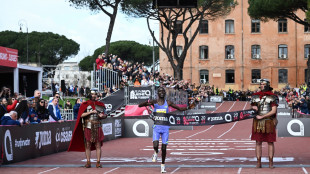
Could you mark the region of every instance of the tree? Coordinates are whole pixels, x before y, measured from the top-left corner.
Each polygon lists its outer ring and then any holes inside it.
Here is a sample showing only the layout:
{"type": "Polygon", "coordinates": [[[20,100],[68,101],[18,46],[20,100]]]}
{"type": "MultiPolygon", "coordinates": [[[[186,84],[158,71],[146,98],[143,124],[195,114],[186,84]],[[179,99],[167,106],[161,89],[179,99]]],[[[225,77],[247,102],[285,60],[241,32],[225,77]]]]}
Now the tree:
{"type": "Polygon", "coordinates": [[[280,0],[249,0],[248,3],[249,3],[248,12],[249,16],[254,19],[259,19],[266,22],[270,19],[273,20],[277,20],[283,18],[288,18],[300,24],[305,25],[310,25],[306,22],[310,20],[310,15],[308,9],[308,5],[310,5],[310,1],[308,0],[284,0],[286,1],[280,0]],[[307,19],[307,21],[297,15],[295,11],[300,10],[306,13],[307,19]]]}
{"type": "MultiPolygon", "coordinates": [[[[110,46],[110,53],[119,57],[123,60],[126,60],[133,63],[138,62],[143,62],[147,65],[151,65],[152,63],[152,47],[147,45],[143,45],[138,43],[134,41],[119,41],[115,42],[112,42],[110,46]]],[[[80,61],[79,65],[83,71],[89,71],[93,70],[93,64],[95,63],[95,59],[99,56],[98,55],[103,53],[105,49],[106,46],[101,46],[103,47],[98,48],[95,50],[93,55],[85,57],[84,59],[80,61]]],[[[159,52],[158,47],[155,47],[155,60],[158,60],[159,54],[159,52]]]]}
{"type": "Polygon", "coordinates": [[[112,35],[113,30],[118,10],[118,7],[121,1],[122,0],[69,0],[69,2],[77,8],[81,8],[85,7],[90,9],[91,11],[96,12],[102,11],[103,12],[110,18],[109,26],[106,38],[106,48],[105,53],[107,54],[109,51],[110,46],[110,42],[112,35]],[[108,10],[111,8],[112,9],[112,13],[111,14],[108,10]]]}
{"type": "Polygon", "coordinates": [[[172,67],[174,72],[174,76],[179,79],[183,79],[183,68],[185,59],[188,51],[199,31],[199,26],[203,20],[214,20],[221,16],[227,15],[231,10],[238,3],[233,0],[198,0],[198,8],[168,8],[152,9],[152,0],[126,0],[121,4],[122,10],[125,14],[135,17],[143,17],[147,19],[148,28],[151,35],[159,47],[166,55],[172,67]],[[157,40],[150,26],[150,20],[155,20],[159,21],[160,29],[160,36],[159,40],[157,40]],[[178,55],[176,46],[177,40],[183,42],[183,50],[181,55],[178,55]],[[194,28],[192,24],[198,22],[198,27],[194,28]],[[181,31],[179,26],[181,26],[185,29],[181,31]]]}
{"type": "MultiPolygon", "coordinates": [[[[44,65],[56,65],[73,56],[78,54],[79,49],[79,44],[72,40],[65,37],[66,36],[56,34],[49,32],[32,32],[27,34],[29,35],[28,50],[29,62],[33,62],[40,63],[44,65]]],[[[4,31],[0,33],[0,45],[6,47],[17,49],[19,56],[18,61],[24,63],[22,62],[26,62],[27,53],[26,38],[27,33],[16,32],[12,31],[4,31]]]]}

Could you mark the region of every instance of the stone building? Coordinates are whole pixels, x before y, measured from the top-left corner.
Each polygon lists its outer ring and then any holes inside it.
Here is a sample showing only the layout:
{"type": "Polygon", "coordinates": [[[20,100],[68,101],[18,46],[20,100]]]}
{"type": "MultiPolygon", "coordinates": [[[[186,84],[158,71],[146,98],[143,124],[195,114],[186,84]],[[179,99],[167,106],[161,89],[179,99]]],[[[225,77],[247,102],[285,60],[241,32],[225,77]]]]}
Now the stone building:
{"type": "MultiPolygon", "coordinates": [[[[297,87],[306,81],[307,58],[310,54],[310,29],[289,19],[281,19],[277,21],[270,21],[265,23],[259,20],[250,18],[247,11],[248,7],[248,0],[238,0],[238,5],[229,15],[213,21],[204,20],[199,32],[189,50],[184,63],[183,76],[183,80],[191,79],[194,84],[205,83],[226,90],[230,88],[237,90],[257,89],[258,85],[257,79],[264,78],[271,80],[271,86],[277,89],[284,87],[287,83],[292,87],[297,87]]],[[[160,65],[161,73],[165,73],[173,75],[173,71],[164,52],[160,50],[160,65]]],[[[182,50],[182,40],[178,38],[177,43],[180,52],[182,50]]],[[[305,14],[301,11],[297,11],[298,16],[305,18],[305,14]]],[[[197,27],[198,23],[195,23],[192,30],[197,27]]]]}

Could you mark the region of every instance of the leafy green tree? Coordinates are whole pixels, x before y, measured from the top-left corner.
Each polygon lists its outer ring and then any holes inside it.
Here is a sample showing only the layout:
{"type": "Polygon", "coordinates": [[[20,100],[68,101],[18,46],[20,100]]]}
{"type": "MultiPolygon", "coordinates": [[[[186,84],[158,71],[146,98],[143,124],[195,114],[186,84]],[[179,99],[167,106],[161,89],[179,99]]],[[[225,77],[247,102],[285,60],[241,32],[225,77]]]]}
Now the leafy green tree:
{"type": "MultiPolygon", "coordinates": [[[[70,57],[77,55],[79,50],[79,44],[72,40],[65,37],[66,36],[56,34],[49,32],[37,32],[33,31],[35,32],[28,33],[28,50],[29,62],[33,62],[40,63],[44,65],[56,65],[66,60],[70,57]]],[[[26,41],[27,33],[16,32],[12,31],[2,31],[0,34],[0,45],[6,47],[17,49],[19,56],[18,61],[24,64],[27,60],[27,43],[26,41]]]]}
{"type": "Polygon", "coordinates": [[[104,52],[107,54],[109,52],[110,44],[111,39],[114,26],[116,17],[117,15],[119,5],[121,1],[122,0],[69,0],[70,3],[77,8],[88,8],[93,12],[98,13],[100,10],[110,18],[109,26],[106,38],[106,49],[104,52]],[[112,12],[108,12],[111,10],[112,10],[112,12]]]}
{"type": "Polygon", "coordinates": [[[310,0],[248,0],[249,5],[248,10],[248,14],[252,17],[250,18],[259,19],[266,22],[267,21],[271,19],[272,20],[277,20],[281,18],[288,18],[300,24],[305,25],[309,25],[305,20],[296,14],[296,10],[300,10],[306,13],[307,19],[307,21],[310,21],[310,15],[308,9],[310,4],[310,0]]]}
{"type": "Polygon", "coordinates": [[[197,0],[198,5],[197,8],[152,8],[153,0],[127,0],[122,2],[121,6],[124,13],[130,16],[146,18],[147,20],[148,28],[153,38],[159,47],[166,55],[174,71],[174,76],[179,79],[183,79],[183,72],[184,62],[188,51],[190,47],[197,35],[199,31],[199,26],[203,20],[214,20],[222,16],[226,15],[230,13],[231,9],[233,9],[237,3],[233,0],[197,0]],[[159,40],[157,40],[152,29],[149,24],[151,20],[159,21],[160,29],[160,36],[159,40]],[[178,56],[176,42],[177,40],[183,43],[182,45],[183,47],[182,54],[178,56]],[[193,27],[193,23],[198,23],[197,27],[193,27]],[[183,30],[180,30],[179,26],[182,26],[183,30]]]}
{"type": "MultiPolygon", "coordinates": [[[[110,54],[116,55],[122,59],[122,60],[126,60],[133,63],[138,62],[140,63],[143,62],[147,65],[152,65],[152,53],[153,48],[151,46],[145,45],[140,44],[134,41],[118,41],[116,42],[112,42],[110,46],[110,54]]],[[[93,55],[85,57],[84,59],[80,61],[79,65],[83,71],[89,71],[93,70],[93,65],[98,55],[103,53],[105,49],[105,46],[101,46],[103,47],[98,48],[95,50],[93,55]]],[[[159,52],[159,51],[158,47],[155,47],[155,60],[158,60],[159,52]]]]}

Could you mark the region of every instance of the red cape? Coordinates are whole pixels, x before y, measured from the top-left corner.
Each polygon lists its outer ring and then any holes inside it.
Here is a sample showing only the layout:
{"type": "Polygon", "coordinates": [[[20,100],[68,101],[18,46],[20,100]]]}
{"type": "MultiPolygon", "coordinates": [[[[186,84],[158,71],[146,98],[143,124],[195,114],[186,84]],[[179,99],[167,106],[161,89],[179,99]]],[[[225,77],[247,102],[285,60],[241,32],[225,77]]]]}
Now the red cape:
{"type": "Polygon", "coordinates": [[[273,95],[277,96],[277,95],[270,91],[264,91],[266,92],[261,91],[253,94],[252,95],[252,96],[257,95],[259,95],[261,99],[263,96],[269,95],[273,95]]]}
{"type": "MultiPolygon", "coordinates": [[[[90,104],[95,111],[95,105],[97,105],[105,107],[104,103],[97,101],[93,101],[89,100],[87,101],[82,103],[79,109],[78,115],[75,126],[72,138],[69,146],[68,151],[72,151],[85,152],[84,137],[83,127],[82,125],[81,116],[90,104]]],[[[91,150],[95,150],[95,147],[93,143],[92,144],[91,150]]]]}

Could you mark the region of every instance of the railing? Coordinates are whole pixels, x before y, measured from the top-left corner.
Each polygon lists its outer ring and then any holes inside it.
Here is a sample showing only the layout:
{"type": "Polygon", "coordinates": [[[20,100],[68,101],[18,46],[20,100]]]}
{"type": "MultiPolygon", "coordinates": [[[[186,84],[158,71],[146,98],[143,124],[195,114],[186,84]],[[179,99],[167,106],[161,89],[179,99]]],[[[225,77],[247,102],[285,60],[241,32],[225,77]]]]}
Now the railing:
{"type": "Polygon", "coordinates": [[[118,73],[118,72],[112,70],[107,68],[102,68],[102,67],[98,70],[97,71],[95,65],[94,67],[94,71],[92,71],[92,76],[91,80],[92,88],[96,88],[100,91],[104,91],[105,88],[110,88],[114,87],[119,88],[119,84],[121,79],[118,73]]]}
{"type": "Polygon", "coordinates": [[[61,109],[60,112],[63,120],[74,120],[74,116],[73,109],[61,109]]]}

